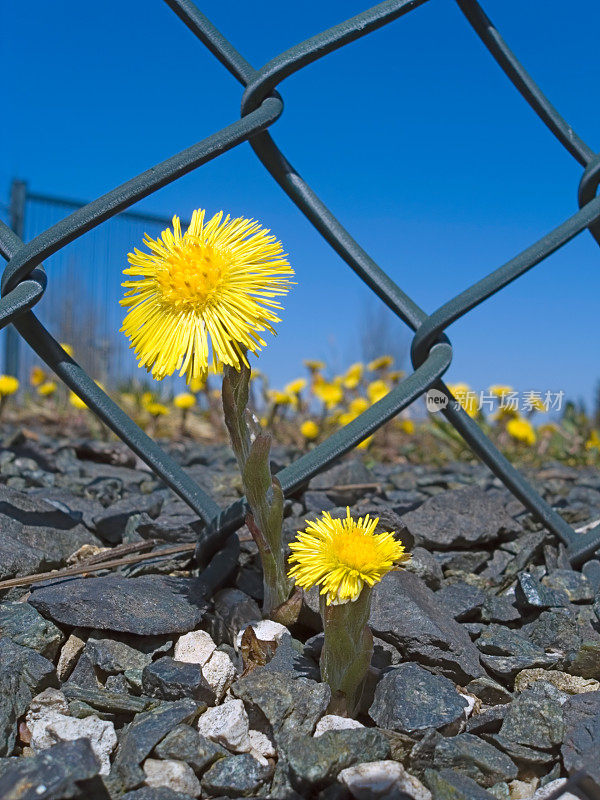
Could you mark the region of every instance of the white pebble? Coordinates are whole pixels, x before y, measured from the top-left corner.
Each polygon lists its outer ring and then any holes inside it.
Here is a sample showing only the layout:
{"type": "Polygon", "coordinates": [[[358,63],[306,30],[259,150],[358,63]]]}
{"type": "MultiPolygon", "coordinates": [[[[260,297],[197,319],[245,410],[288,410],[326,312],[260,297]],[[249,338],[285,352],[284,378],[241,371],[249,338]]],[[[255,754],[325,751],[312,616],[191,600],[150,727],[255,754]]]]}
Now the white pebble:
{"type": "Polygon", "coordinates": [[[252,746],[249,737],[249,721],[242,700],[237,699],[226,702],[219,706],[208,708],[198,719],[198,730],[204,737],[221,744],[236,753],[249,752],[252,746]]]}
{"type": "Polygon", "coordinates": [[[202,674],[215,693],[218,703],[224,698],[225,693],[236,677],[236,670],[234,665],[227,653],[221,651],[215,650],[207,661],[202,667],[202,674]]]}
{"type": "Polygon", "coordinates": [[[415,800],[432,800],[431,792],[414,776],[407,772],[400,763],[390,760],[379,761],[359,764],[342,770],[338,776],[338,780],[345,785],[356,800],[374,800],[379,797],[384,798],[395,792],[402,791],[415,800]]]}
{"type": "Polygon", "coordinates": [[[470,717],[472,713],[478,698],[471,694],[459,693],[461,697],[463,697],[467,703],[467,705],[464,709],[463,713],[466,719],[470,717]]]}
{"type": "MultiPolygon", "coordinates": [[[[555,792],[566,783],[567,779],[565,778],[560,778],[549,782],[545,785],[537,790],[531,800],[546,800],[555,792]]],[[[578,797],[570,792],[567,792],[560,796],[560,800],[579,800],[578,797]]]]}
{"type": "Polygon", "coordinates": [[[165,787],[177,792],[194,797],[199,797],[201,793],[201,785],[191,767],[183,761],[166,759],[166,760],[147,758],[142,765],[146,775],[145,784],[154,788],[165,787]]]}
{"type": "Polygon", "coordinates": [[[85,645],[85,641],[74,634],[71,634],[61,649],[60,655],[57,666],[57,675],[60,681],[65,681],[74,667],[79,656],[85,645]]]}
{"type": "Polygon", "coordinates": [[[324,715],[318,722],[315,729],[314,737],[318,737],[330,730],[340,730],[361,728],[365,727],[361,723],[353,719],[336,715],[324,715]]]}
{"type": "Polygon", "coordinates": [[[253,751],[253,756],[257,753],[266,758],[270,757],[272,758],[276,757],[277,752],[273,743],[267,735],[257,730],[249,730],[249,738],[253,751]]]}
{"type": "Polygon", "coordinates": [[[235,643],[236,651],[240,648],[243,634],[248,626],[253,628],[257,638],[262,641],[273,641],[278,642],[284,634],[290,634],[289,630],[281,624],[271,620],[266,619],[250,623],[238,632],[235,643]]]}
{"type": "Polygon", "coordinates": [[[202,666],[207,662],[215,650],[217,646],[209,634],[201,629],[197,631],[193,631],[179,637],[174,646],[174,660],[189,663],[198,664],[202,666]]]}
{"type": "Polygon", "coordinates": [[[114,725],[111,721],[101,720],[98,716],[94,715],[80,719],[53,712],[47,716],[36,720],[31,729],[31,746],[34,751],[43,750],[59,742],[73,741],[82,738],[88,739],[92,749],[100,763],[100,774],[107,775],[110,771],[110,756],[117,744],[117,738],[114,725]]]}

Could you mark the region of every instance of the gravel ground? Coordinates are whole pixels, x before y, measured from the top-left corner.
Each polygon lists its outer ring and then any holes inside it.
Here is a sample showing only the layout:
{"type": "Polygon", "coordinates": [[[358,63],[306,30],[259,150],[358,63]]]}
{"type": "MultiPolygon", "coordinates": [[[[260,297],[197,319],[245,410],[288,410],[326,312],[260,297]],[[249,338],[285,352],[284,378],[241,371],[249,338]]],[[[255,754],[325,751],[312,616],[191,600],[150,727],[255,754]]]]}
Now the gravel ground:
{"type": "MultiPolygon", "coordinates": [[[[320,681],[318,661],[322,638],[316,593],[306,595],[298,622],[290,629],[260,618],[262,580],[255,546],[245,528],[239,530],[239,556],[217,575],[196,568],[190,552],[125,566],[90,577],[75,577],[5,590],[0,601],[0,798],[126,798],[130,800],[184,800],[191,797],[224,797],[445,800],[546,797],[582,766],[600,783],[600,591],[592,576],[570,568],[563,546],[537,523],[483,466],[457,463],[442,468],[406,465],[371,465],[349,458],[311,481],[306,490],[287,501],[283,535],[289,543],[308,520],[324,510],[343,516],[347,504],[355,514],[375,513],[384,529],[398,531],[414,557],[406,570],[389,574],[374,591],[371,618],[375,649],[362,704],[355,720],[328,714],[330,689],[320,681]],[[256,636],[240,637],[252,625],[256,636]]],[[[60,568],[111,548],[158,540],[165,546],[194,541],[201,526],[193,514],[120,443],[63,442],[15,430],[0,448],[0,580],[60,568]]],[[[600,518],[600,473],[551,463],[529,476],[546,499],[576,528],[600,518]]],[[[232,454],[225,446],[170,446],[170,452],[221,505],[239,498],[240,482],[232,454]]],[[[275,449],[274,469],[286,464],[294,454],[275,449]]]]}

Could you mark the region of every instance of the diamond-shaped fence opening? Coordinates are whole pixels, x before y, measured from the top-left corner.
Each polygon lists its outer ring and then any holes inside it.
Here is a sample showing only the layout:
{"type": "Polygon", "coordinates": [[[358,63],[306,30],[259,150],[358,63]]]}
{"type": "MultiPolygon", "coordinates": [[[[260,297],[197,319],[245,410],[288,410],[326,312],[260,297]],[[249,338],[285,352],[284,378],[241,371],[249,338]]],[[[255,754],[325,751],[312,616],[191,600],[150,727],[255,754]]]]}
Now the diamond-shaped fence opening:
{"type": "MultiPolygon", "coordinates": [[[[3,274],[0,304],[0,327],[7,327],[6,336],[22,336],[49,367],[201,517],[205,525],[196,553],[203,562],[222,547],[230,534],[242,524],[246,508],[243,499],[222,510],[152,439],[145,435],[72,358],[68,356],[31,310],[44,296],[47,281],[42,262],[105,221],[118,215],[140,200],[247,140],[263,165],[334,250],[365,283],[414,332],[411,353],[414,370],[386,396],[352,422],[278,473],[284,492],[288,495],[399,413],[431,387],[454,399],[441,379],[452,361],[452,347],[444,332],[448,326],[587,229],[600,244],[600,198],[595,197],[600,177],[600,159],[563,119],[519,63],[476,0],[456,0],[461,11],[509,79],[556,138],[583,167],[579,190],[579,210],[547,235],[428,315],[359,246],[286,159],[267,131],[283,112],[283,104],[276,88],[293,73],[410,12],[427,0],[388,0],[285,51],[256,71],[189,0],[164,0],[171,9],[244,88],[240,119],[67,215],[25,244],[20,235],[18,213],[13,213],[13,229],[0,222],[0,251],[8,262],[3,274]]],[[[473,450],[537,518],[566,544],[572,565],[600,571],[600,562],[591,559],[600,548],[600,527],[578,535],[534,490],[457,403],[450,402],[442,412],[473,450]]],[[[24,185],[15,185],[15,192],[25,192],[24,185]]]]}

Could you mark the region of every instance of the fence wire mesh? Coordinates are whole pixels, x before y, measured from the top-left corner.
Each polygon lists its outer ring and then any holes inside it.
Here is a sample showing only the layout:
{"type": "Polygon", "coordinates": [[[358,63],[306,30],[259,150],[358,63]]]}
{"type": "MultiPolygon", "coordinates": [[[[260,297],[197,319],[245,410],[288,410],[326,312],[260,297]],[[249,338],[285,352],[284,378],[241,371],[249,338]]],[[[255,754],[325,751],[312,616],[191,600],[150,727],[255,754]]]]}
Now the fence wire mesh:
{"type": "MultiPolygon", "coordinates": [[[[164,186],[246,141],[277,183],[347,265],[413,332],[411,355],[414,371],[386,396],[352,422],[279,473],[278,478],[288,495],[399,413],[431,387],[454,399],[441,379],[452,361],[452,346],[444,332],[447,327],[587,229],[600,245],[600,198],[595,197],[600,178],[600,157],[574,132],[533,81],[475,0],[456,0],[460,10],[504,73],[557,140],[583,168],[578,194],[579,210],[535,243],[428,315],[366,253],[292,166],[270,136],[268,128],[283,114],[283,102],[276,88],[293,73],[414,10],[428,0],[388,0],[283,52],[257,71],[189,0],[164,0],[171,9],[243,87],[241,118],[57,221],[27,243],[5,224],[0,222],[0,251],[8,263],[3,273],[0,306],[0,327],[16,331],[64,382],[184,500],[197,512],[205,524],[196,552],[205,563],[244,520],[244,499],[223,510],[199,488],[95,383],[75,361],[68,356],[32,310],[48,290],[42,262],[98,226],[164,186]]],[[[598,569],[598,561],[589,561],[600,548],[600,527],[577,535],[512,466],[458,404],[450,401],[442,412],[473,450],[538,520],[566,544],[572,565],[598,569]]]]}

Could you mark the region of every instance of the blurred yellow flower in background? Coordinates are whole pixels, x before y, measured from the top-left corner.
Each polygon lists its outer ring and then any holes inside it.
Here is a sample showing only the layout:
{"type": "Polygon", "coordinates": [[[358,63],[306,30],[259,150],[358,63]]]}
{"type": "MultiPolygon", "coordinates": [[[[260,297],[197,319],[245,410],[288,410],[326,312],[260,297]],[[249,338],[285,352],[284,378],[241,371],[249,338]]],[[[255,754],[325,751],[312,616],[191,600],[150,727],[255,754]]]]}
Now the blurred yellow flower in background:
{"type": "Polygon", "coordinates": [[[325,405],[328,410],[333,409],[343,401],[343,391],[341,387],[333,383],[323,381],[316,384],[313,388],[314,393],[325,405]]]}
{"type": "Polygon", "coordinates": [[[600,449],[600,436],[597,430],[593,429],[590,434],[590,435],[585,444],[585,448],[588,450],[595,449],[600,449]]]}
{"type": "Polygon", "coordinates": [[[12,376],[2,374],[4,375],[0,375],[0,396],[8,396],[13,394],[17,392],[19,388],[19,383],[18,379],[12,376]]]}
{"type": "Polygon", "coordinates": [[[531,446],[536,443],[536,431],[528,420],[518,417],[509,420],[507,424],[506,429],[510,436],[516,440],[531,446]]]}
{"type": "Polygon", "coordinates": [[[70,344],[66,343],[60,343],[60,345],[67,355],[72,358],[74,354],[74,349],[70,344]]]}
{"type": "Polygon", "coordinates": [[[159,402],[151,402],[146,405],[146,409],[153,417],[165,416],[169,414],[169,410],[167,406],[159,402]]]}
{"type": "Polygon", "coordinates": [[[41,367],[36,365],[32,367],[30,374],[30,382],[32,386],[36,387],[41,385],[46,379],[46,373],[41,367]]]}
{"type": "Polygon", "coordinates": [[[69,395],[69,401],[71,405],[77,409],[87,409],[87,404],[77,395],[71,391],[69,395]]]}
{"type": "Polygon", "coordinates": [[[193,393],[184,392],[176,395],[173,399],[173,403],[176,408],[183,410],[188,410],[193,407],[196,403],[196,399],[193,393]]]}
{"type": "Polygon", "coordinates": [[[304,360],[303,363],[306,368],[312,373],[320,372],[320,371],[324,370],[326,366],[325,362],[317,360],[304,360]]]}
{"type": "Polygon", "coordinates": [[[414,434],[415,428],[415,424],[413,420],[407,418],[398,420],[398,428],[404,432],[410,435],[414,434]]]}
{"type": "Polygon", "coordinates": [[[448,384],[448,388],[459,404],[468,415],[473,418],[477,416],[478,412],[478,399],[476,393],[471,391],[469,386],[464,383],[459,383],[457,384],[448,384]]]}
{"type": "Polygon", "coordinates": [[[279,405],[283,406],[288,405],[293,405],[296,401],[295,396],[278,390],[269,390],[267,394],[269,398],[275,405],[279,405]]]}
{"type": "Polygon", "coordinates": [[[38,386],[37,390],[40,395],[46,397],[51,395],[55,393],[57,389],[57,384],[53,381],[46,381],[38,386]]]}
{"type": "Polygon", "coordinates": [[[382,355],[372,360],[368,365],[368,371],[375,371],[385,369],[390,367],[394,362],[394,358],[390,355],[382,355]]]}
{"type": "Polygon", "coordinates": [[[506,385],[496,384],[489,387],[489,393],[500,398],[504,395],[508,395],[514,391],[513,387],[506,385]]]}
{"type": "Polygon", "coordinates": [[[190,391],[194,394],[198,393],[204,389],[206,385],[206,380],[202,378],[192,378],[189,382],[188,386],[190,391]]]}
{"type": "Polygon", "coordinates": [[[314,421],[310,420],[306,420],[300,427],[300,431],[303,437],[308,440],[313,440],[317,438],[319,434],[319,427],[314,421]]]}
{"type": "Polygon", "coordinates": [[[349,404],[349,411],[357,416],[366,411],[369,406],[369,402],[366,398],[362,397],[358,397],[352,399],[349,404]]]}
{"type": "Polygon", "coordinates": [[[380,379],[370,383],[367,388],[367,394],[371,404],[375,404],[389,393],[390,388],[386,382],[380,379]]]}
{"type": "Polygon", "coordinates": [[[302,378],[299,378],[289,383],[285,387],[285,393],[296,395],[303,391],[307,383],[306,379],[302,378]]]}
{"type": "Polygon", "coordinates": [[[371,444],[373,439],[373,435],[370,435],[362,441],[356,446],[356,449],[361,450],[365,450],[369,448],[371,444]]]}

